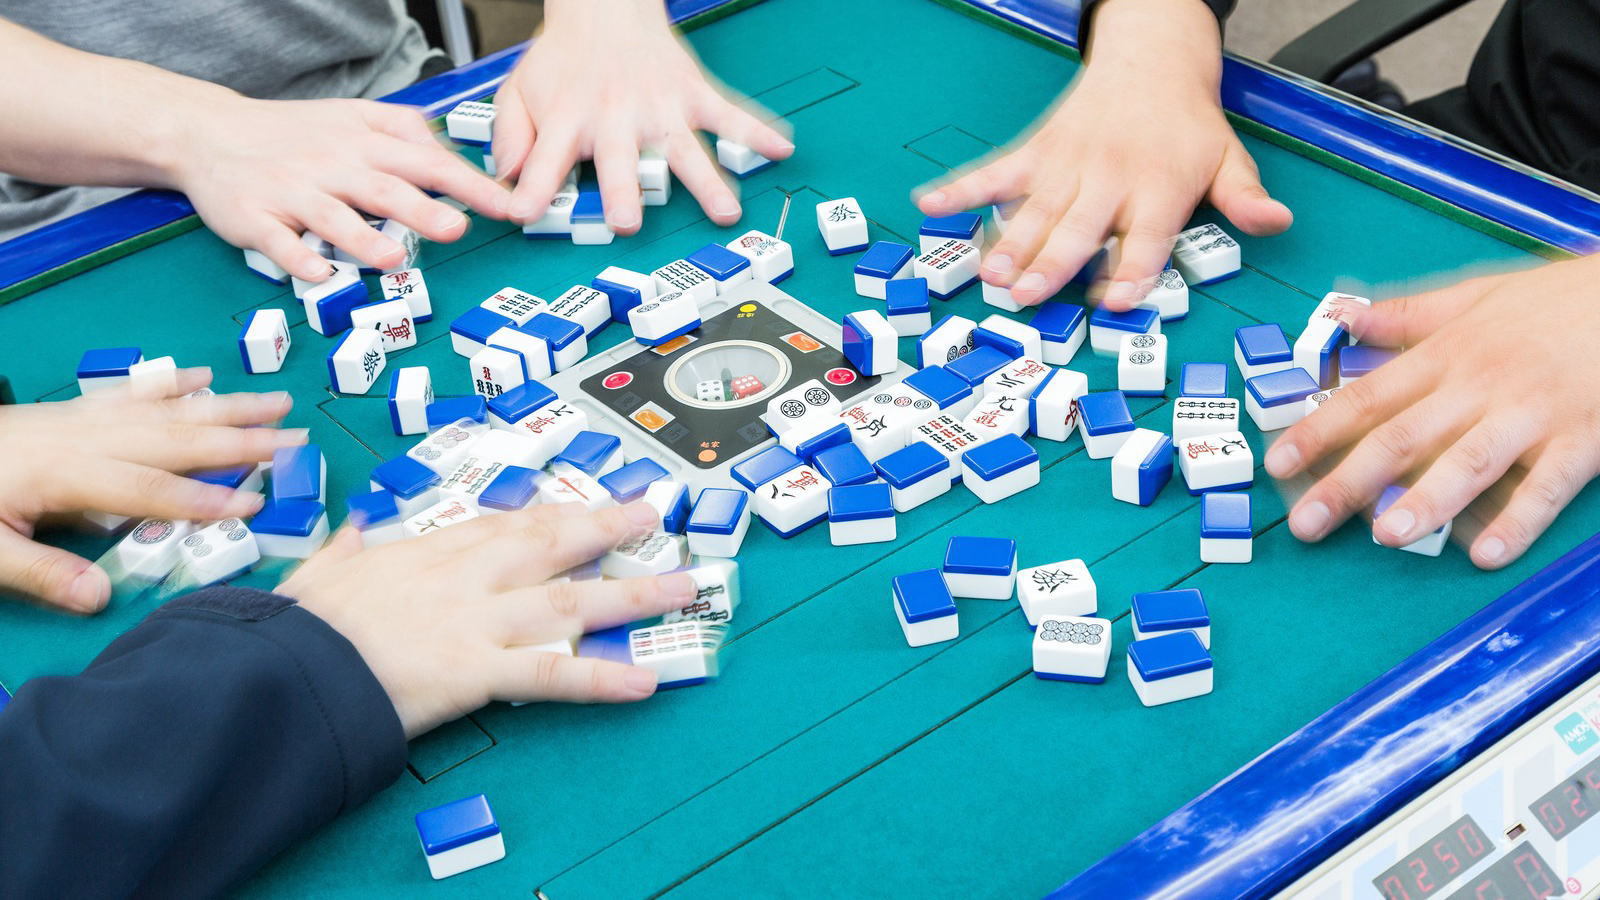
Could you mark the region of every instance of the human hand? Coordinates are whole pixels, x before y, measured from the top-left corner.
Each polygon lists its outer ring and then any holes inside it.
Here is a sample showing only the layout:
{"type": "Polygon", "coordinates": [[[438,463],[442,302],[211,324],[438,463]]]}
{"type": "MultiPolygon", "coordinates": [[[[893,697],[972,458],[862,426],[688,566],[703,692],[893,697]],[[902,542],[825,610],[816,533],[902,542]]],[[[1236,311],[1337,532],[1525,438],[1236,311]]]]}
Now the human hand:
{"type": "Polygon", "coordinates": [[[1220,39],[1213,15],[1194,0],[1121,0],[1098,7],[1087,64],[1071,89],[1025,141],[969,173],[937,186],[917,201],[924,214],[939,216],[1025,198],[1001,239],[986,253],[980,273],[986,283],[1010,287],[1017,303],[1031,306],[1051,297],[1094,257],[1111,234],[1120,237],[1120,253],[1100,291],[1104,305],[1118,311],[1134,307],[1148,294],[1169,256],[1176,236],[1200,201],[1205,198],[1236,226],[1252,236],[1278,233],[1289,227],[1293,215],[1263,189],[1255,164],[1229,125],[1219,102],[1220,39]]]}
{"type": "Polygon", "coordinates": [[[300,242],[300,232],[311,231],[371,266],[388,269],[403,261],[404,248],[366,223],[363,213],[399,221],[429,240],[446,243],[462,237],[469,221],[461,212],[423,192],[433,191],[456,198],[486,217],[505,219],[510,192],[440,144],[419,112],[412,108],[364,100],[266,101],[230,95],[210,102],[205,117],[194,116],[196,132],[172,167],[172,185],[186,194],[205,223],[222,238],[239,247],[258,249],[295,277],[317,283],[332,274],[328,262],[300,242]]]}
{"type": "Polygon", "coordinates": [[[709,78],[692,54],[672,32],[661,0],[548,0],[543,31],[497,91],[493,149],[497,174],[517,181],[509,212],[514,221],[540,218],[569,171],[580,159],[593,158],[608,225],[618,234],[635,234],[643,220],[637,168],[641,146],[663,152],[672,170],[717,225],[732,225],[742,213],[738,198],[696,134],[700,129],[745,145],[771,160],[788,158],[794,147],[784,135],[742,106],[730,92],[709,78]]]}
{"type": "Polygon", "coordinates": [[[1591,287],[1600,275],[1600,257],[1588,257],[1517,273],[1473,279],[1442,290],[1365,306],[1349,304],[1340,318],[1362,342],[1410,349],[1338,393],[1313,414],[1281,435],[1265,457],[1267,472],[1280,479],[1300,475],[1349,446],[1348,453],[1292,507],[1289,527],[1301,540],[1319,541],[1347,518],[1371,506],[1383,489],[1417,474],[1415,484],[1374,525],[1374,536],[1386,546],[1403,546],[1445,524],[1510,473],[1513,480],[1505,501],[1469,544],[1470,559],[1481,568],[1497,569],[1518,559],[1600,469],[1600,393],[1600,358],[1586,349],[1600,344],[1600,316],[1596,316],[1591,287]],[[1558,339],[1571,353],[1552,347],[1551,321],[1561,323],[1558,339]],[[1530,298],[1538,298],[1538,317],[1529,316],[1530,298]]]}
{"type": "Polygon", "coordinates": [[[275,449],[305,443],[305,431],[246,427],[274,423],[287,414],[292,404],[288,394],[235,394],[183,397],[210,382],[210,370],[180,369],[174,394],[140,399],[123,388],[66,401],[0,407],[0,520],[0,590],[9,590],[70,611],[92,614],[104,607],[112,591],[107,572],[88,560],[32,540],[37,524],[47,516],[95,511],[127,516],[201,520],[252,516],[264,503],[261,494],[206,484],[174,473],[269,460],[275,449]]]}
{"type": "Polygon", "coordinates": [[[548,584],[558,573],[595,558],[628,538],[659,528],[659,513],[644,503],[590,513],[579,504],[537,505],[525,510],[472,520],[420,538],[363,550],[359,534],[347,527],[277,589],[351,640],[390,697],[409,738],[496,701],[632,702],[651,696],[657,677],[651,670],[600,659],[572,657],[533,648],[537,645],[659,615],[690,603],[697,593],[693,578],[683,573],[629,579],[548,584]]]}

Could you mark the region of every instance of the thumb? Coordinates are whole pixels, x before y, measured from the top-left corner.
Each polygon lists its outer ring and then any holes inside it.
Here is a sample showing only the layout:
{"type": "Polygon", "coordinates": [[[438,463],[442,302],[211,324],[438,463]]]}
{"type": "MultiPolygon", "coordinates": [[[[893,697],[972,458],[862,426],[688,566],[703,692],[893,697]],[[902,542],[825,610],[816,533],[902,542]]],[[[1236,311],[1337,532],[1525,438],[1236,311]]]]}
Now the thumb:
{"type": "Polygon", "coordinates": [[[1456,318],[1480,298],[1487,288],[1478,281],[1469,281],[1442,289],[1374,303],[1371,307],[1354,303],[1342,305],[1338,317],[1356,340],[1377,346],[1396,348],[1413,346],[1448,322],[1456,318]]]}
{"type": "Polygon", "coordinates": [[[72,553],[35,542],[7,529],[0,529],[0,589],[10,590],[41,601],[48,605],[78,613],[94,613],[104,608],[110,597],[111,587],[109,576],[101,567],[72,553]]]}
{"type": "Polygon", "coordinates": [[[1225,151],[1208,195],[1208,201],[1232,223],[1246,233],[1255,236],[1273,235],[1287,230],[1293,222],[1293,214],[1285,205],[1271,197],[1262,185],[1257,165],[1239,141],[1235,138],[1225,151]]]}

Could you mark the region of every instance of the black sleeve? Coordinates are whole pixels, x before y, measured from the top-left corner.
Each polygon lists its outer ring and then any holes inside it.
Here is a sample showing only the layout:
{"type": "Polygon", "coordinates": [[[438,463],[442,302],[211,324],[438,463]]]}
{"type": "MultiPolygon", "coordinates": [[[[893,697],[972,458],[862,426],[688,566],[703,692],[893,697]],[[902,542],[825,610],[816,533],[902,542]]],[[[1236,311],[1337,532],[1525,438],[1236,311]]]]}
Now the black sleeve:
{"type": "Polygon", "coordinates": [[[329,626],[285,597],[226,586],[205,590],[170,602],[113,642],[77,677],[39,677],[25,682],[0,717],[0,897],[213,896],[234,885],[292,842],[389,785],[402,771],[406,757],[403,731],[389,698],[353,646],[329,626]]]}
{"type": "MultiPolygon", "coordinates": [[[[1105,0],[1084,0],[1081,4],[1078,23],[1078,47],[1081,53],[1088,45],[1089,29],[1095,10],[1105,0]]],[[[1205,3],[1218,18],[1219,24],[1223,23],[1233,10],[1236,0],[1197,0],[1205,3]]]]}

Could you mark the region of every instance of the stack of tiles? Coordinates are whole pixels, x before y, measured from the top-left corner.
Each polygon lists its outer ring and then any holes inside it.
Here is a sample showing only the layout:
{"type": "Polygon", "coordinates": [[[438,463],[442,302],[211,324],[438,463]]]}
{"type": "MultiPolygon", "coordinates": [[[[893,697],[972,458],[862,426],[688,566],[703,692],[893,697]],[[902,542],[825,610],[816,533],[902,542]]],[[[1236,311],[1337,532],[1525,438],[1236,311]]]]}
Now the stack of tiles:
{"type": "Polygon", "coordinates": [[[1251,499],[1248,493],[1210,492],[1202,497],[1201,512],[1200,559],[1206,563],[1249,563],[1253,557],[1253,536],[1251,499]]]}
{"type": "Polygon", "coordinates": [[[491,863],[505,857],[505,848],[500,828],[484,795],[479,794],[419,813],[414,820],[432,878],[441,879],[491,863]]]}
{"type": "Polygon", "coordinates": [[[1008,600],[1013,596],[1017,575],[1017,549],[1015,540],[1006,538],[969,537],[957,536],[949,539],[941,569],[944,580],[952,596],[979,599],[1008,600]]]}
{"type": "Polygon", "coordinates": [[[855,290],[859,295],[874,299],[886,299],[885,289],[889,282],[906,277],[913,261],[913,250],[908,246],[892,241],[877,241],[858,260],[854,269],[855,290]]]}
{"type": "Polygon", "coordinates": [[[384,300],[403,299],[411,310],[413,322],[418,324],[430,321],[433,316],[430,296],[421,270],[413,268],[385,274],[379,276],[380,293],[384,300]]]}
{"type": "Polygon", "coordinates": [[[1192,632],[1206,649],[1210,649],[1211,623],[1207,606],[1201,591],[1193,587],[1138,593],[1133,595],[1130,608],[1134,640],[1143,640],[1165,634],[1185,631],[1192,632]]]}
{"type": "Polygon", "coordinates": [[[264,557],[304,560],[309,557],[326,543],[329,532],[329,525],[324,506],[321,502],[307,500],[270,501],[251,519],[250,530],[255,536],[260,554],[264,557]]]}
{"type": "Polygon", "coordinates": [[[923,278],[901,278],[888,282],[885,286],[885,316],[900,337],[910,337],[922,335],[932,327],[932,321],[927,281],[923,278]]]}
{"type": "Polygon", "coordinates": [[[1188,284],[1198,286],[1212,283],[1237,275],[1241,268],[1240,244],[1214,224],[1207,224],[1183,231],[1178,235],[1172,251],[1173,264],[1188,284]]]}
{"type": "Polygon", "coordinates": [[[1137,307],[1123,312],[1115,312],[1106,307],[1097,307],[1089,317],[1089,341],[1094,352],[1106,355],[1118,354],[1123,336],[1130,334],[1159,334],[1161,330],[1161,318],[1155,310],[1137,307]]]}
{"type": "Polygon", "coordinates": [[[1211,655],[1193,631],[1184,630],[1131,642],[1127,649],[1129,679],[1143,705],[1149,707],[1200,696],[1211,692],[1213,685],[1213,669],[1211,655]]]}
{"type": "Polygon", "coordinates": [[[907,643],[913,648],[955,639],[959,634],[959,622],[956,604],[939,571],[934,568],[895,576],[892,580],[892,600],[896,615],[907,643]]]}
{"type": "Polygon", "coordinates": [[[1247,381],[1258,376],[1286,370],[1294,366],[1294,353],[1281,327],[1274,323],[1241,327],[1235,331],[1235,361],[1243,379],[1247,381]]]}
{"type": "Polygon", "coordinates": [[[1032,326],[998,314],[991,314],[981,321],[973,334],[974,346],[990,346],[1000,350],[1013,359],[1024,358],[1041,359],[1043,355],[1043,340],[1039,331],[1032,326]]]}
{"type": "Polygon", "coordinates": [[[1111,624],[1109,620],[1090,617],[1051,617],[1040,619],[1032,641],[1032,667],[1037,677],[1042,679],[1086,683],[1104,683],[1111,650],[1111,624]]]}
{"type": "Polygon", "coordinates": [[[387,461],[374,468],[371,474],[370,486],[373,491],[385,491],[394,498],[401,520],[408,519],[438,502],[438,487],[442,479],[437,472],[408,455],[387,461]]]}
{"type": "Polygon", "coordinates": [[[753,229],[726,245],[728,249],[750,260],[753,279],[770,284],[778,284],[793,274],[794,268],[792,247],[788,243],[753,229]]]}
{"type": "Polygon", "coordinates": [[[654,300],[658,293],[657,282],[653,275],[636,272],[615,266],[610,266],[600,272],[591,282],[591,287],[607,296],[611,320],[625,325],[628,321],[628,311],[644,303],[654,300]]]}
{"type": "Polygon", "coordinates": [[[705,488],[701,492],[684,527],[690,552],[698,556],[731,558],[737,555],[747,532],[750,521],[749,494],[742,490],[719,488],[705,488]]]}
{"type": "Polygon", "coordinates": [[[623,626],[585,635],[579,642],[578,656],[600,658],[651,669],[658,677],[657,689],[664,690],[703,684],[718,675],[718,652],[727,628],[723,625],[692,620],[633,629],[623,626]]]}
{"type": "Polygon", "coordinates": [[[944,366],[932,365],[921,369],[906,377],[901,384],[931,401],[940,412],[959,419],[969,414],[981,398],[972,385],[962,378],[951,373],[944,366]]]}
{"type": "Polygon", "coordinates": [[[831,256],[865,249],[869,241],[867,220],[857,200],[851,196],[834,200],[826,200],[816,204],[816,216],[819,232],[831,256]]]}
{"type": "Polygon", "coordinates": [[[730,560],[716,560],[685,570],[696,585],[696,599],[688,605],[663,615],[663,624],[694,621],[710,624],[727,624],[740,603],[740,595],[737,564],[730,560]]]}
{"type": "Polygon", "coordinates": [[[1140,506],[1150,506],[1172,477],[1173,465],[1173,442],[1167,435],[1149,429],[1137,428],[1112,457],[1112,494],[1115,499],[1140,506]]]}
{"type": "Polygon", "coordinates": [[[961,240],[949,239],[922,253],[915,261],[914,275],[928,279],[930,294],[942,300],[947,300],[977,281],[980,258],[979,250],[972,244],[961,240]]]}
{"type": "Polygon", "coordinates": [[[1306,327],[1293,344],[1293,365],[1308,372],[1322,389],[1337,385],[1337,361],[1341,349],[1350,343],[1350,336],[1339,317],[1341,309],[1354,305],[1371,307],[1371,300],[1353,295],[1334,292],[1326,295],[1309,316],[1306,327]]]}

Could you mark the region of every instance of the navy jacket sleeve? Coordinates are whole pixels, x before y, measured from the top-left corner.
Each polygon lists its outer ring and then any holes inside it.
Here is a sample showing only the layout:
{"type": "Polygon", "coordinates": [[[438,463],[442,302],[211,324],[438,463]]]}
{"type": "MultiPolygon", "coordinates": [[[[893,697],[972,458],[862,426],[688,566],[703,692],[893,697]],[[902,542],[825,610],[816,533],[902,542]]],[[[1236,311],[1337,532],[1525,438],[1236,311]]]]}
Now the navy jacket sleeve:
{"type": "MultiPolygon", "coordinates": [[[[1083,0],[1080,7],[1080,13],[1078,23],[1078,46],[1080,50],[1087,47],[1090,25],[1095,9],[1105,0],[1083,0]]],[[[1206,4],[1218,18],[1220,25],[1233,10],[1236,0],[1199,0],[1206,4]]]]}
{"type": "Polygon", "coordinates": [[[0,716],[0,896],[22,898],[84,896],[208,896],[221,894],[296,840],[394,781],[407,759],[403,731],[388,697],[352,645],[324,622],[282,596],[238,588],[213,588],[174,600],[112,643],[79,676],[35,678],[24,683],[0,716]]]}

